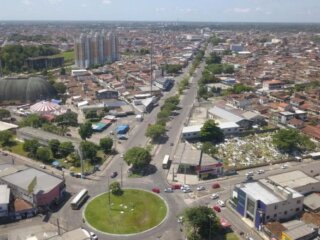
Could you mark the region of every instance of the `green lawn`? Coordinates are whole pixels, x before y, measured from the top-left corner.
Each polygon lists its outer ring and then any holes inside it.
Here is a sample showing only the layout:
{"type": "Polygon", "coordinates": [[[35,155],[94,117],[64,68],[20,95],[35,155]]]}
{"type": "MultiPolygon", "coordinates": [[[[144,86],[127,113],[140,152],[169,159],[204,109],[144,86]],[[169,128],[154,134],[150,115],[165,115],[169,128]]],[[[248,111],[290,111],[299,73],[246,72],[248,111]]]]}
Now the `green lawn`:
{"type": "Polygon", "coordinates": [[[65,51],[67,52],[62,52],[59,54],[53,55],[56,57],[64,57],[64,64],[65,66],[69,65],[73,65],[74,63],[75,55],[74,51],[65,51]]]}
{"type": "Polygon", "coordinates": [[[234,233],[232,231],[231,233],[227,233],[225,239],[228,240],[239,240],[238,236],[234,233]]]}
{"type": "Polygon", "coordinates": [[[23,142],[18,141],[14,142],[17,143],[11,147],[10,146],[10,151],[16,154],[26,157],[28,157],[28,153],[23,150],[23,142]]]}
{"type": "Polygon", "coordinates": [[[154,194],[146,191],[131,189],[126,189],[121,197],[110,194],[111,198],[111,205],[108,204],[108,192],[102,195],[89,202],[84,212],[87,222],[97,229],[104,232],[116,234],[129,234],[141,232],[157,225],[165,218],[167,212],[167,208],[163,200],[154,194]]]}

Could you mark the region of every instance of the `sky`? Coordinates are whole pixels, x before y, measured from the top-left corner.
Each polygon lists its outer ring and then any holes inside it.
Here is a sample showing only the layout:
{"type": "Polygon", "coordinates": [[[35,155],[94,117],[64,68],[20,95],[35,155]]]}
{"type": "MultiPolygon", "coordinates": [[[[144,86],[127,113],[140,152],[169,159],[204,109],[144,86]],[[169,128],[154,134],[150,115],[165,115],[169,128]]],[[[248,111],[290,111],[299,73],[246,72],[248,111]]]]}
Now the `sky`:
{"type": "Polygon", "coordinates": [[[138,21],[193,21],[216,22],[313,22],[320,23],[320,0],[0,0],[0,20],[77,20],[138,21]]]}

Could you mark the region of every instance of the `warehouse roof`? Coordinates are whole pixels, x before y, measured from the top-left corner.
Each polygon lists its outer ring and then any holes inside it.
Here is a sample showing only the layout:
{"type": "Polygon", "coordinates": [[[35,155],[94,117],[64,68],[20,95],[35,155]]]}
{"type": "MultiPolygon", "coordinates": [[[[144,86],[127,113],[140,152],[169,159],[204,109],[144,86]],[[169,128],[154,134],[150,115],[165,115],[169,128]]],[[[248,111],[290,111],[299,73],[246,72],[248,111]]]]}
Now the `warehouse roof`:
{"type": "Polygon", "coordinates": [[[4,131],[12,129],[18,128],[18,125],[13,124],[1,121],[0,122],[0,131],[4,131]]]}
{"type": "Polygon", "coordinates": [[[308,196],[304,198],[304,205],[310,209],[314,211],[316,211],[320,210],[320,195],[315,193],[313,193],[308,196]]]}
{"type": "Polygon", "coordinates": [[[235,122],[235,123],[240,121],[244,119],[244,118],[238,116],[222,108],[216,106],[208,110],[210,114],[215,115],[215,116],[228,122],[235,122]]]}
{"type": "Polygon", "coordinates": [[[267,178],[278,185],[282,186],[283,187],[289,187],[293,189],[296,188],[304,186],[310,184],[317,183],[319,182],[317,179],[310,177],[303,172],[298,170],[294,171],[293,171],[276,175],[270,176],[267,178]]]}
{"type": "Polygon", "coordinates": [[[26,168],[25,170],[19,171],[6,176],[2,177],[3,180],[9,184],[12,184],[24,190],[28,191],[28,186],[36,176],[36,184],[33,192],[37,194],[37,193],[42,192],[46,193],[50,191],[62,182],[63,180],[59,178],[36,169],[30,168],[26,168]]]}

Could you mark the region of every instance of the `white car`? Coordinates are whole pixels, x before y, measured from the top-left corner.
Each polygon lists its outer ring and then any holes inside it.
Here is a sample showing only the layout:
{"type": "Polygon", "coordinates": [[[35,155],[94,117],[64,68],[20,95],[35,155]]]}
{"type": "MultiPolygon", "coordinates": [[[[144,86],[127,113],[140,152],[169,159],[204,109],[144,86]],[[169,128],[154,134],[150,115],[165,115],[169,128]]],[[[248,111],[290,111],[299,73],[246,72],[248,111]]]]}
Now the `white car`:
{"type": "Polygon", "coordinates": [[[258,174],[262,174],[265,173],[265,170],[261,169],[257,171],[258,174]]]}
{"type": "Polygon", "coordinates": [[[190,186],[188,185],[182,185],[180,189],[182,190],[186,189],[190,189],[190,186]]]}
{"type": "Polygon", "coordinates": [[[288,166],[287,165],[283,165],[282,164],[281,169],[287,169],[288,166]]]}
{"type": "Polygon", "coordinates": [[[165,187],[164,192],[168,193],[172,193],[173,191],[173,189],[171,188],[166,188],[165,187]]]}
{"type": "Polygon", "coordinates": [[[253,176],[254,174],[254,172],[252,171],[247,172],[245,175],[248,176],[253,176]]]}
{"type": "Polygon", "coordinates": [[[217,203],[221,206],[219,207],[225,207],[225,205],[224,201],[220,200],[219,199],[217,203]]]}
{"type": "Polygon", "coordinates": [[[214,193],[209,197],[212,199],[218,199],[219,198],[219,194],[215,193],[214,193]]]}
{"type": "Polygon", "coordinates": [[[178,217],[177,223],[178,222],[179,223],[183,223],[183,219],[184,221],[183,216],[182,216],[178,217]]]}
{"type": "Polygon", "coordinates": [[[90,239],[93,240],[98,240],[98,238],[96,234],[92,232],[90,232],[90,239]]]}
{"type": "Polygon", "coordinates": [[[197,191],[200,191],[205,190],[205,187],[203,186],[198,186],[197,189],[197,191]]]}
{"type": "Polygon", "coordinates": [[[188,193],[193,191],[189,188],[186,188],[182,190],[183,192],[184,193],[188,193]]]}

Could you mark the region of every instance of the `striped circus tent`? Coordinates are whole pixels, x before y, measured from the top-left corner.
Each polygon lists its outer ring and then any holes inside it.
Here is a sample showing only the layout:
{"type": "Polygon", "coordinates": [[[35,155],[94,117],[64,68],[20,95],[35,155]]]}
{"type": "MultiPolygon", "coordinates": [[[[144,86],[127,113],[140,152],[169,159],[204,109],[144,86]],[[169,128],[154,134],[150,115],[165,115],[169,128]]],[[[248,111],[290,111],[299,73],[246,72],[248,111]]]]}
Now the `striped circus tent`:
{"type": "Polygon", "coordinates": [[[41,114],[51,114],[58,115],[62,114],[66,112],[66,110],[64,109],[59,105],[58,104],[47,101],[41,101],[35,104],[30,107],[30,111],[34,113],[41,114]]]}

